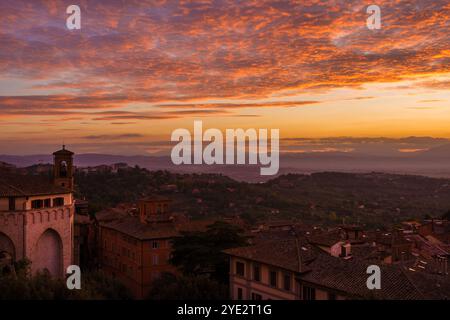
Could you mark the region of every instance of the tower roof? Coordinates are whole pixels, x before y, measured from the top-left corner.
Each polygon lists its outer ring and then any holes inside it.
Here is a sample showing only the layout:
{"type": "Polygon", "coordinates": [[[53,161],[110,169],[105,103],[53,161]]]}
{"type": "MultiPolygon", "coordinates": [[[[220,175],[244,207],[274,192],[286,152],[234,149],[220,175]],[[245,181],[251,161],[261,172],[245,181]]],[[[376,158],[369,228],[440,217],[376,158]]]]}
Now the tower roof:
{"type": "Polygon", "coordinates": [[[59,150],[53,153],[53,155],[70,155],[70,156],[74,155],[74,153],[66,149],[65,150],[65,145],[63,145],[61,150],[59,150]]]}

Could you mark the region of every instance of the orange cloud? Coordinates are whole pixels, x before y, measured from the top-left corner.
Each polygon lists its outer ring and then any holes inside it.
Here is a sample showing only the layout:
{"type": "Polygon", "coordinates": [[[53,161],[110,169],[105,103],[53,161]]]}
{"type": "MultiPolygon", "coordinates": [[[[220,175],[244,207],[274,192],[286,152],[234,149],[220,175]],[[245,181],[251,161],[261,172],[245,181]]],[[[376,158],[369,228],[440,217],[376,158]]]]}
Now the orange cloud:
{"type": "MultiPolygon", "coordinates": [[[[66,121],[85,120],[110,121],[115,124],[131,124],[130,120],[162,120],[207,115],[247,117],[239,114],[237,109],[252,108],[251,117],[256,117],[260,109],[320,105],[322,100],[309,97],[303,101],[281,101],[289,95],[307,94],[311,96],[338,88],[359,88],[370,83],[392,82],[435,74],[444,75],[450,73],[448,23],[450,16],[448,0],[424,1],[382,0],[376,1],[382,10],[382,30],[371,31],[366,28],[366,3],[359,1],[287,0],[278,2],[263,0],[236,1],[232,0],[156,1],[135,0],[119,1],[79,0],[82,13],[82,31],[70,31],[65,28],[65,12],[67,1],[60,0],[0,1],[0,80],[8,84],[0,97],[0,119],[27,118],[31,116],[58,117],[66,121]],[[8,83],[12,78],[21,85],[8,83]]],[[[421,87],[438,90],[449,90],[449,80],[427,79],[417,84],[421,87]]],[[[352,100],[370,100],[373,96],[360,96],[352,100]]]]}

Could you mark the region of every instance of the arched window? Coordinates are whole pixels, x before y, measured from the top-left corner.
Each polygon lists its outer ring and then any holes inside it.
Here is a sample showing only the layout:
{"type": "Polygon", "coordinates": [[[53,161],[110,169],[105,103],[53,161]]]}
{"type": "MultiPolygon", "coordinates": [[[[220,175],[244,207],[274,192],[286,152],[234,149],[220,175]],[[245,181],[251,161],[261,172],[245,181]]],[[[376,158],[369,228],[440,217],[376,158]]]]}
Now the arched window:
{"type": "Polygon", "coordinates": [[[60,164],[60,169],[59,176],[62,177],[67,177],[68,172],[67,171],[67,165],[66,161],[62,161],[60,164]]]}
{"type": "Polygon", "coordinates": [[[15,257],[15,247],[11,239],[5,234],[1,232],[0,233],[0,252],[5,252],[9,254],[12,258],[14,261],[15,257]]]}

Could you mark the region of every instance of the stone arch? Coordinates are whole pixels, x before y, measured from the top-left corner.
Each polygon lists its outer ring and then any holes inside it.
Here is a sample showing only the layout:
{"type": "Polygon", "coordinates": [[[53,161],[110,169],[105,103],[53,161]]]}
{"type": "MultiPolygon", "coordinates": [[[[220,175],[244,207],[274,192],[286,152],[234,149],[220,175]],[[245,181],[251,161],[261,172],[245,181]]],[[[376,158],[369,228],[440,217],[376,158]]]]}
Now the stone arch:
{"type": "Polygon", "coordinates": [[[63,269],[63,247],[62,240],[58,232],[50,228],[43,232],[36,244],[35,257],[34,262],[36,270],[41,270],[39,271],[47,270],[52,276],[57,277],[61,277],[63,269]]]}
{"type": "Polygon", "coordinates": [[[7,252],[8,253],[12,256],[13,260],[15,260],[15,247],[13,241],[5,234],[1,232],[0,233],[0,252],[3,251],[7,252]]]}

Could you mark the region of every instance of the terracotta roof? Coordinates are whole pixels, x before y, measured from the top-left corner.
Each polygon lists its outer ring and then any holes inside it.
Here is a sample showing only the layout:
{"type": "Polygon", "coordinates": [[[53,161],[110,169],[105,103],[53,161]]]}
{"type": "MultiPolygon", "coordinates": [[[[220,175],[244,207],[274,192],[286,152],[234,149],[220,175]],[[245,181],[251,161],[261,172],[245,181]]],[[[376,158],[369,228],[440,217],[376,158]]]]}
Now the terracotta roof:
{"type": "Polygon", "coordinates": [[[55,194],[70,193],[71,191],[67,189],[53,184],[50,178],[40,176],[36,176],[13,174],[5,174],[0,177],[0,197],[21,196],[46,195],[55,194]]]}
{"type": "Polygon", "coordinates": [[[95,219],[99,222],[110,222],[110,221],[119,219],[127,217],[128,215],[127,211],[123,209],[117,208],[110,208],[97,212],[95,215],[95,219]]]}
{"type": "Polygon", "coordinates": [[[378,257],[378,248],[368,243],[363,243],[365,244],[356,245],[352,245],[351,248],[351,254],[353,258],[361,259],[363,260],[378,257]]]}
{"type": "Polygon", "coordinates": [[[152,195],[141,199],[138,201],[171,201],[171,199],[167,197],[158,195],[152,195]]]}
{"type": "Polygon", "coordinates": [[[433,299],[446,300],[450,299],[450,280],[449,275],[445,276],[420,272],[408,272],[407,270],[406,274],[409,279],[424,296],[428,299],[433,299]]]}
{"type": "Polygon", "coordinates": [[[184,215],[174,213],[168,214],[154,215],[152,220],[147,219],[147,223],[142,223],[138,216],[131,215],[125,210],[118,208],[111,208],[100,211],[96,215],[96,219],[102,227],[113,229],[130,236],[142,240],[164,238],[170,238],[180,236],[182,232],[202,232],[206,231],[208,227],[218,220],[214,219],[210,219],[189,221],[184,215]]]}
{"type": "MultiPolygon", "coordinates": [[[[261,240],[250,246],[225,250],[225,254],[296,272],[298,281],[319,287],[323,287],[355,299],[400,299],[404,300],[425,299],[442,299],[450,297],[450,281],[449,277],[428,274],[423,272],[411,271],[399,265],[379,265],[381,269],[381,290],[369,290],[366,283],[368,278],[367,267],[374,263],[361,259],[345,259],[334,257],[318,249],[301,238],[296,242],[294,237],[290,236],[285,239],[269,240],[265,241],[261,240]]],[[[361,246],[362,250],[371,248],[368,246],[361,246]]],[[[374,250],[367,250],[369,255],[374,250]]]]}
{"type": "Polygon", "coordinates": [[[115,230],[141,240],[146,240],[167,238],[171,238],[177,236],[178,232],[175,227],[175,224],[170,222],[142,224],[139,220],[139,218],[130,216],[106,222],[101,220],[100,225],[103,227],[115,230]]]}
{"type": "Polygon", "coordinates": [[[314,234],[308,237],[308,241],[313,244],[315,244],[323,246],[331,246],[341,241],[343,241],[340,230],[334,230],[330,232],[325,232],[317,234],[314,234]]]}
{"type": "Polygon", "coordinates": [[[59,150],[53,153],[53,155],[70,155],[70,156],[74,155],[74,153],[66,149],[65,150],[65,145],[63,145],[61,150],[59,150]]]}
{"type": "Polygon", "coordinates": [[[381,244],[387,246],[397,245],[404,244],[410,244],[410,241],[407,240],[404,235],[401,234],[396,232],[392,232],[387,233],[383,232],[376,232],[375,234],[371,234],[369,239],[374,240],[377,244],[381,244]]]}
{"type": "Polygon", "coordinates": [[[296,272],[308,270],[305,263],[314,259],[317,252],[314,248],[303,240],[294,238],[285,240],[267,241],[261,241],[255,245],[244,247],[229,249],[224,251],[226,254],[266,264],[288,270],[296,272]]]}
{"type": "Polygon", "coordinates": [[[298,280],[333,289],[347,294],[354,298],[390,299],[394,300],[398,299],[405,300],[425,299],[426,297],[411,281],[405,270],[398,266],[380,266],[381,272],[381,289],[377,290],[368,290],[366,282],[369,275],[366,273],[367,267],[372,263],[355,260],[347,260],[338,258],[322,253],[317,256],[317,258],[308,265],[311,271],[304,274],[299,275],[298,280]]]}
{"type": "Polygon", "coordinates": [[[178,221],[177,220],[176,228],[181,232],[203,232],[207,230],[208,226],[209,226],[213,224],[218,220],[210,219],[206,219],[208,220],[194,220],[188,221],[185,223],[178,223],[178,221]]]}

